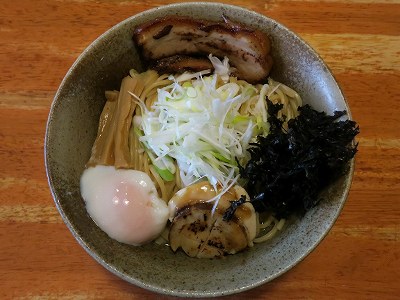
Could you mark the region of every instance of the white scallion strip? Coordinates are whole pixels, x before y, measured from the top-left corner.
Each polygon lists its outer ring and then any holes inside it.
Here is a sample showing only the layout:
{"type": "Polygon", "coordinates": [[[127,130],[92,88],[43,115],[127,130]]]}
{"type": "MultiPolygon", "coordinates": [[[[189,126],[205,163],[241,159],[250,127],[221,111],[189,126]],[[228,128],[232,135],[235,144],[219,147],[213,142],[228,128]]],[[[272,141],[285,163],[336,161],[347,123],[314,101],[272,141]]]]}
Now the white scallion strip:
{"type": "Polygon", "coordinates": [[[205,76],[209,70],[192,74],[186,73],[176,77],[172,76],[168,77],[173,83],[158,90],[158,97],[151,109],[147,109],[139,98],[133,95],[142,110],[140,129],[144,134],[138,139],[154,154],[154,162],[171,171],[176,171],[171,165],[171,159],[175,160],[178,166],[182,182],[186,187],[202,178],[206,178],[218,190],[226,191],[238,178],[238,169],[236,165],[236,157],[243,164],[248,157],[247,150],[250,142],[255,141],[257,134],[268,134],[267,115],[265,100],[266,95],[271,93],[269,85],[254,86],[242,81],[231,80],[229,64],[227,58],[222,61],[214,57],[209,57],[215,68],[215,74],[205,76]],[[249,101],[254,103],[247,108],[241,109],[243,104],[249,101]]]}

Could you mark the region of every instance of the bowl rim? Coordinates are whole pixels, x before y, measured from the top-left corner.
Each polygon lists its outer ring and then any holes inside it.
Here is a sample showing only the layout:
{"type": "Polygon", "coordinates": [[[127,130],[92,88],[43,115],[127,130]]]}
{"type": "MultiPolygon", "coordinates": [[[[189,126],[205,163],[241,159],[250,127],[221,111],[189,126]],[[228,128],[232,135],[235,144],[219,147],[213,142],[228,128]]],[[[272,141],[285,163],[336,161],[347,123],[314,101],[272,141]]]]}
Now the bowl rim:
{"type": "Polygon", "coordinates": [[[138,279],[127,276],[119,271],[114,267],[99,256],[77,232],[76,228],[63,210],[54,185],[52,172],[49,163],[49,155],[50,151],[49,140],[54,111],[62,91],[70,79],[71,75],[91,49],[98,45],[111,33],[134,19],[147,14],[152,14],[159,10],[168,9],[179,9],[183,7],[194,6],[223,7],[255,16],[259,18],[263,18],[290,34],[295,36],[317,59],[320,64],[326,67],[328,74],[332,76],[333,82],[340,95],[343,99],[346,107],[348,119],[352,119],[350,108],[346,99],[332,71],[319,54],[299,35],[281,23],[270,17],[241,6],[217,2],[201,2],[183,2],[164,5],[141,11],[119,22],[108,29],[88,45],[76,59],[66,73],[59,86],[51,104],[46,125],[44,144],[44,157],[47,180],[54,201],[63,221],[71,233],[85,251],[96,261],[109,271],[121,279],[144,289],[161,294],[182,297],[214,297],[234,294],[249,290],[267,283],[282,275],[299,264],[302,261],[318,246],[331,230],[341,212],[350,192],[352,181],[354,176],[355,162],[354,158],[350,161],[349,166],[348,175],[344,183],[345,189],[341,197],[340,205],[337,208],[328,227],[308,249],[295,259],[291,265],[276,272],[270,277],[260,280],[256,280],[251,284],[228,290],[206,292],[202,291],[188,292],[169,289],[146,283],[138,279]]]}

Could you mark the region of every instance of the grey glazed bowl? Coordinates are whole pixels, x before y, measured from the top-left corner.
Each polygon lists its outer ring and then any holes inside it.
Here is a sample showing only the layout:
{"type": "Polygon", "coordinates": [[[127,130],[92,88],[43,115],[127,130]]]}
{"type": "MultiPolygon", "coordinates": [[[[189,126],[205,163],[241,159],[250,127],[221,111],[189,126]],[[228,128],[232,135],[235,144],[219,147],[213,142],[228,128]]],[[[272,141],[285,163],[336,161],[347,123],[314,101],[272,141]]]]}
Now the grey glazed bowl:
{"type": "Polygon", "coordinates": [[[207,260],[189,258],[181,252],[174,254],[168,247],[151,244],[140,247],[127,246],[111,239],[95,225],[86,212],[84,203],[80,195],[79,182],[81,174],[90,155],[91,147],[96,135],[98,119],[105,101],[104,90],[119,88],[120,82],[131,68],[141,68],[141,63],[131,37],[133,28],[142,22],[164,15],[181,15],[218,20],[224,15],[231,19],[265,31],[271,37],[274,62],[272,77],[287,84],[299,92],[305,101],[317,109],[331,113],[335,110],[350,110],[334,78],[320,57],[302,40],[292,32],[272,19],[242,8],[218,3],[182,3],[152,9],[129,18],[115,26],[101,36],[84,51],[67,73],[56,94],[49,115],[45,143],[45,160],[49,184],[57,207],[64,221],[82,247],[97,261],[107,269],[121,278],[140,287],[156,292],[176,296],[207,297],[231,294],[250,289],[270,281],[292,268],[311,252],[330,230],[339,214],[349,191],[353,170],[352,162],[347,174],[324,192],[326,200],[317,207],[308,212],[302,219],[293,221],[284,231],[270,242],[261,244],[241,253],[221,259],[207,260]]]}

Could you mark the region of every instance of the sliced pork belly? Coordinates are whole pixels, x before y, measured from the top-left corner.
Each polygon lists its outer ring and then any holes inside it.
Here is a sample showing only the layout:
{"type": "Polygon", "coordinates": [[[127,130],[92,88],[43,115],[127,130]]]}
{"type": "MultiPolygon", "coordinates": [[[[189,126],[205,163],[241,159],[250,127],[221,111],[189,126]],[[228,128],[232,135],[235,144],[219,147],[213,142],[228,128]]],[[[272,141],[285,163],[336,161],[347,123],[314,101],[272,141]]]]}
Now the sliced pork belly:
{"type": "Polygon", "coordinates": [[[209,69],[212,70],[213,66],[209,59],[205,58],[195,57],[183,55],[176,55],[160,59],[154,62],[150,66],[150,68],[155,70],[162,74],[171,74],[189,72],[194,72],[192,73],[198,72],[209,69]]]}
{"type": "Polygon", "coordinates": [[[145,23],[135,29],[133,37],[138,46],[141,48],[144,59],[149,62],[155,61],[175,55],[204,56],[211,54],[220,58],[228,57],[231,64],[236,70],[234,74],[239,78],[254,83],[265,80],[272,66],[272,59],[270,55],[270,42],[267,36],[260,31],[254,30],[239,24],[226,21],[218,23],[181,17],[169,16],[170,17],[161,18],[145,23]]]}

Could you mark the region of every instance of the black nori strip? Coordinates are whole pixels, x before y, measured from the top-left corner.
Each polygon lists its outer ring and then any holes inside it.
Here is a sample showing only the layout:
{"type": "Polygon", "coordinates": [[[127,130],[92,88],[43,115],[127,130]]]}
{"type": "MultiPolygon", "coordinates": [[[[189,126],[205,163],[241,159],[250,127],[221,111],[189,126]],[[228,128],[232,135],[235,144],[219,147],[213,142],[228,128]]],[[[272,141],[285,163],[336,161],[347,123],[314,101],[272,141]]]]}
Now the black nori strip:
{"type": "Polygon", "coordinates": [[[245,195],[241,195],[241,197],[237,200],[231,201],[230,207],[224,212],[223,216],[223,220],[226,221],[230,221],[232,218],[238,207],[245,203],[246,201],[246,197],[245,195]]]}

